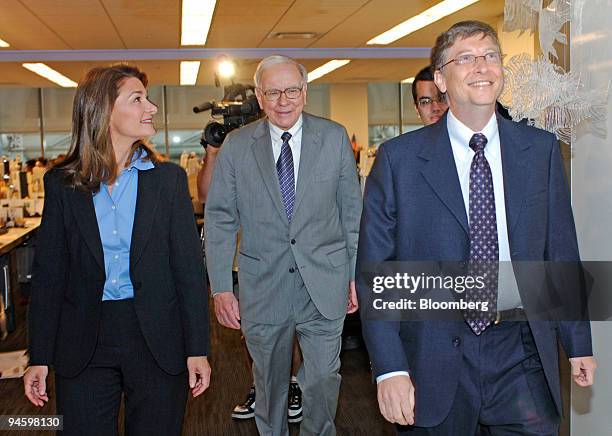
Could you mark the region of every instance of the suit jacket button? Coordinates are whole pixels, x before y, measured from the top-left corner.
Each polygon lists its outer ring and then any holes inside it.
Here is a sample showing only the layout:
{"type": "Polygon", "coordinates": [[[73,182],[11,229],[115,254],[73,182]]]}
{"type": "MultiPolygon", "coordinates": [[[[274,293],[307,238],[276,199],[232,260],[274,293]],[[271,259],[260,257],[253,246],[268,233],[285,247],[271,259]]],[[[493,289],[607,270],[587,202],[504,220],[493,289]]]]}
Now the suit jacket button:
{"type": "Polygon", "coordinates": [[[289,270],[290,273],[294,273],[295,271],[296,270],[292,267],[290,267],[289,270]]]}
{"type": "Polygon", "coordinates": [[[293,245],[297,242],[296,241],[295,239],[291,239],[290,243],[293,245]]]}
{"type": "Polygon", "coordinates": [[[456,337],[452,339],[453,348],[454,347],[459,347],[461,343],[461,339],[458,337],[456,337]]]}

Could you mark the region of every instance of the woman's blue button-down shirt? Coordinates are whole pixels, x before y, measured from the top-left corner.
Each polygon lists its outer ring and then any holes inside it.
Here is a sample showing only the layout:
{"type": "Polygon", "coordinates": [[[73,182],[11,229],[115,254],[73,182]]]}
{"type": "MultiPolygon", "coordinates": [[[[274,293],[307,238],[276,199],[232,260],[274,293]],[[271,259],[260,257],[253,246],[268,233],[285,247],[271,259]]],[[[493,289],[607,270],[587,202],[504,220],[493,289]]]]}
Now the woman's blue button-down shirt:
{"type": "Polygon", "coordinates": [[[134,294],[133,286],[130,277],[130,253],[132,232],[136,206],[139,171],[144,171],[154,168],[153,162],[142,159],[146,157],[145,151],[141,155],[137,152],[134,156],[129,167],[125,168],[116,180],[111,193],[107,185],[103,184],[93,198],[96,216],[103,249],[106,277],[102,300],[119,300],[133,298],[134,294]]]}

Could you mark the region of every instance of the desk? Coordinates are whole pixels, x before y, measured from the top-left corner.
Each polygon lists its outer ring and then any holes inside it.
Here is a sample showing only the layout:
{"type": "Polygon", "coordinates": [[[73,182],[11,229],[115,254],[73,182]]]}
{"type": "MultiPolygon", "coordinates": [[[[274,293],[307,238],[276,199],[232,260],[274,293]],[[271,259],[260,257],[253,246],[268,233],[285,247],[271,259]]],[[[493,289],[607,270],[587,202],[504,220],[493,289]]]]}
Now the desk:
{"type": "Polygon", "coordinates": [[[19,285],[17,266],[17,256],[16,249],[20,246],[34,234],[40,225],[41,218],[25,218],[26,226],[23,228],[10,228],[6,234],[0,235],[0,338],[2,338],[15,329],[15,311],[14,307],[15,303],[16,290],[19,285]]]}
{"type": "Polygon", "coordinates": [[[40,225],[41,219],[40,217],[35,217],[33,218],[25,218],[26,223],[26,227],[22,228],[10,228],[6,234],[0,235],[0,256],[5,255],[18,246],[31,236],[31,234],[37,230],[40,225]]]}

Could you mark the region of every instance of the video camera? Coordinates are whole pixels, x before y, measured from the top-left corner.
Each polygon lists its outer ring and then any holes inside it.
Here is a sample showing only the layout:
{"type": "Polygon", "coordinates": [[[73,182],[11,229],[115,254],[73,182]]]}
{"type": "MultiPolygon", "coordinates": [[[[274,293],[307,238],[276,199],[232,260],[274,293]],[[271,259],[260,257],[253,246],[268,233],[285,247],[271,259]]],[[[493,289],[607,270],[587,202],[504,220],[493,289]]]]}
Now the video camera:
{"type": "Polygon", "coordinates": [[[213,118],[223,116],[223,123],[212,121],[207,124],[204,129],[200,141],[201,145],[205,148],[209,145],[217,148],[221,146],[227,134],[231,131],[255,120],[259,118],[261,111],[255,93],[254,87],[250,85],[237,84],[234,84],[224,87],[224,96],[221,102],[212,101],[203,103],[193,108],[193,113],[198,113],[210,110],[213,118]]]}

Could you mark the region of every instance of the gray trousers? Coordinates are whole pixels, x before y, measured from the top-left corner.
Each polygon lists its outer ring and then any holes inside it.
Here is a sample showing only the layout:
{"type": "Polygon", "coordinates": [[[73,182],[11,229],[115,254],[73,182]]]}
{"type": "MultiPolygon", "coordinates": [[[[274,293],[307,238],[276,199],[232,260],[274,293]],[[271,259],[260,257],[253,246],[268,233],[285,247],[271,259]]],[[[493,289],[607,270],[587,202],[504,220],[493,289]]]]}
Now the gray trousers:
{"type": "Polygon", "coordinates": [[[293,341],[296,334],[302,351],[303,363],[297,377],[303,394],[303,419],[300,430],[300,435],[336,435],[334,422],[341,379],[339,373],[340,365],[341,335],[345,316],[334,320],[325,319],[315,307],[297,272],[292,303],[292,313],[288,321],[279,325],[272,325],[251,322],[243,319],[241,325],[248,349],[253,360],[253,373],[256,390],[255,420],[259,433],[265,436],[285,436],[289,434],[287,418],[288,396],[288,383],[290,376],[293,341]]]}

